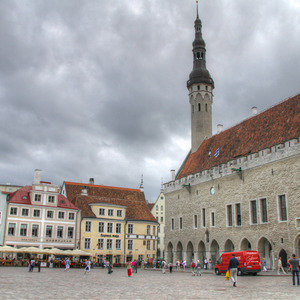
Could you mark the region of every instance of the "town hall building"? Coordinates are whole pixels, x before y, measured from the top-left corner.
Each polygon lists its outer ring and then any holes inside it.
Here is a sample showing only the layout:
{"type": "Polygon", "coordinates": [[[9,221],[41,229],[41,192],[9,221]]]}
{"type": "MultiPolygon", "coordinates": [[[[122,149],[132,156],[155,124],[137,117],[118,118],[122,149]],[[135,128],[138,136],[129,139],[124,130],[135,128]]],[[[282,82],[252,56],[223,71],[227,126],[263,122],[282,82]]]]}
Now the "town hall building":
{"type": "Polygon", "coordinates": [[[188,265],[192,259],[202,261],[211,258],[215,262],[223,252],[246,250],[258,250],[261,258],[266,258],[268,268],[277,267],[277,260],[281,257],[285,266],[291,254],[300,255],[300,142],[300,94],[289,98],[258,114],[255,109],[251,117],[226,130],[219,126],[219,132],[212,136],[212,112],[214,81],[206,67],[206,47],[202,35],[202,26],[197,7],[197,16],[195,22],[195,38],[193,44],[193,68],[187,83],[191,115],[191,150],[177,172],[173,171],[171,181],[164,183],[165,206],[165,251],[167,261],[186,260],[188,265]]]}

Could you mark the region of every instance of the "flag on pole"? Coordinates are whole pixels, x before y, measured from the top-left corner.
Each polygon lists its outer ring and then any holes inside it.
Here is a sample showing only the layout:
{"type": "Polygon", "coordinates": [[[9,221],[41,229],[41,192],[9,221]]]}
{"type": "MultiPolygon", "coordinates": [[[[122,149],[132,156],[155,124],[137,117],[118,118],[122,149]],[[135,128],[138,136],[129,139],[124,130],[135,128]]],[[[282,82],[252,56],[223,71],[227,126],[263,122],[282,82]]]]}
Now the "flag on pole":
{"type": "Polygon", "coordinates": [[[219,149],[218,147],[214,155],[216,157],[220,156],[219,155],[219,149]]]}

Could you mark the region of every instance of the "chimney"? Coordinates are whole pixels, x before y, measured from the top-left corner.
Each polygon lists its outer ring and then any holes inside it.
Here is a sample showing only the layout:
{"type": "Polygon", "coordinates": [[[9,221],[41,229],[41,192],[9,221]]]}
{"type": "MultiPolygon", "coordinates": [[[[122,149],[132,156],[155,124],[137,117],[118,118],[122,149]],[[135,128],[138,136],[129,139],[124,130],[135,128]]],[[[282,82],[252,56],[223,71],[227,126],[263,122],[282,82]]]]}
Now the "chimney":
{"type": "Polygon", "coordinates": [[[88,195],[87,188],[87,186],[83,186],[82,189],[81,195],[88,195]]]}
{"type": "Polygon", "coordinates": [[[143,181],[143,173],[141,176],[140,190],[142,192],[144,192],[143,181]]]}
{"type": "Polygon", "coordinates": [[[217,127],[217,133],[219,133],[223,131],[223,125],[222,124],[218,124],[217,127]]]}
{"type": "Polygon", "coordinates": [[[171,180],[174,181],[175,179],[175,171],[173,168],[171,171],[170,169],[171,175],[171,180]]]}
{"type": "Polygon", "coordinates": [[[94,178],[90,178],[89,180],[89,184],[94,185],[94,178]]]}
{"type": "Polygon", "coordinates": [[[35,169],[34,174],[33,184],[40,184],[42,176],[42,170],[39,169],[35,169]]]}
{"type": "Polygon", "coordinates": [[[252,116],[257,115],[258,111],[257,107],[252,107],[252,115],[254,115],[252,116]]]}

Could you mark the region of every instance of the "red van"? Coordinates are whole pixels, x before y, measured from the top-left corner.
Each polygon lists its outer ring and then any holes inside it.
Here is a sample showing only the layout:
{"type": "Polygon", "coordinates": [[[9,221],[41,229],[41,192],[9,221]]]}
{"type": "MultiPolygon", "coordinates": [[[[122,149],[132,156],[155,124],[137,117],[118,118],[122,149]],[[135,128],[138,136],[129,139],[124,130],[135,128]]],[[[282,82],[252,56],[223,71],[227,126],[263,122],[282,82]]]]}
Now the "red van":
{"type": "Polygon", "coordinates": [[[222,254],[216,263],[215,269],[215,273],[218,275],[222,274],[220,273],[224,273],[228,270],[229,262],[230,258],[231,258],[233,253],[235,253],[236,258],[239,260],[238,273],[238,275],[249,274],[255,275],[259,272],[261,271],[261,264],[260,257],[258,251],[236,251],[238,252],[227,252],[222,254]]]}

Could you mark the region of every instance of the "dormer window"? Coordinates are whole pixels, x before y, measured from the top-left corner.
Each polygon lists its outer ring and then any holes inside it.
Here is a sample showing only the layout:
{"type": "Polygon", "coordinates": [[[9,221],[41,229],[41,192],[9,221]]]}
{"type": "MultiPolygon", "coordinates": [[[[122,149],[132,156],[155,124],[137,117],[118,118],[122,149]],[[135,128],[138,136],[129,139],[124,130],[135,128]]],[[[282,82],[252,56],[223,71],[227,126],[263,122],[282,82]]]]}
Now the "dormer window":
{"type": "Polygon", "coordinates": [[[99,214],[100,216],[104,216],[105,214],[105,209],[104,208],[100,208],[99,210],[99,214]]]}
{"type": "Polygon", "coordinates": [[[34,201],[37,202],[41,202],[41,194],[35,194],[35,196],[34,201]]]}

